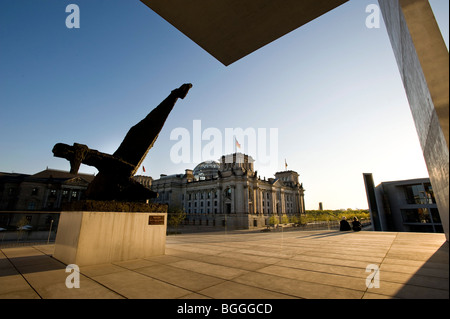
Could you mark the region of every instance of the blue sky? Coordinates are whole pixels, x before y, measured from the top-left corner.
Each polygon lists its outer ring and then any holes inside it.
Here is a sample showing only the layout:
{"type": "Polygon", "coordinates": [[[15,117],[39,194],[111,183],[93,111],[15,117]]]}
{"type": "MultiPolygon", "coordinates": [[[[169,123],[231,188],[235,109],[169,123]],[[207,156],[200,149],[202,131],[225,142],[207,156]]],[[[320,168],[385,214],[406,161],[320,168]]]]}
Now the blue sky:
{"type": "MultiPolygon", "coordinates": [[[[278,129],[278,164],[275,168],[254,164],[261,177],[271,178],[276,170],[284,170],[285,158],[289,169],[297,171],[306,190],[305,197],[307,209],[317,209],[319,201],[328,209],[351,208],[368,208],[362,174],[369,172],[374,174],[375,182],[424,177],[428,175],[399,73],[384,24],[378,29],[368,29],[364,23],[368,14],[364,9],[376,0],[352,0],[346,4],[227,67],[223,65],[139,1],[121,0],[19,0],[1,0],[0,9],[0,171],[33,174],[46,168],[69,169],[69,162],[53,156],[51,151],[55,143],[81,143],[103,152],[114,153],[130,127],[140,121],[174,89],[187,82],[194,85],[186,99],[178,102],[143,164],[146,170],[143,174],[158,178],[160,174],[182,173],[187,168],[195,168],[196,162],[176,164],[170,159],[170,151],[176,142],[169,138],[175,128],[185,128],[192,133],[194,120],[201,120],[202,129],[215,128],[224,133],[226,128],[278,129]],[[80,29],[68,29],[65,24],[67,4],[76,3],[80,9],[80,29]]],[[[432,0],[431,2],[448,48],[448,0],[432,0]]],[[[82,165],[80,172],[95,173],[97,169],[82,165]]]]}

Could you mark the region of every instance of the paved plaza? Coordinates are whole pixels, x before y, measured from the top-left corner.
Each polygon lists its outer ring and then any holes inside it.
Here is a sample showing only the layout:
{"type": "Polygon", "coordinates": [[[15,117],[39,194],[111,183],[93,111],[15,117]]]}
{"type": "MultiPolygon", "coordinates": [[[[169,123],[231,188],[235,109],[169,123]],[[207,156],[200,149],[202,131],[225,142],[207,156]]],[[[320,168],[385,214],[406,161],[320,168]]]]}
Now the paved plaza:
{"type": "Polygon", "coordinates": [[[392,298],[449,299],[449,249],[444,234],[414,233],[388,233],[364,231],[358,233],[331,231],[287,231],[267,232],[236,231],[174,235],[167,237],[166,255],[117,263],[80,267],[80,288],[67,288],[66,279],[69,275],[64,264],[52,257],[55,245],[41,245],[2,249],[0,253],[0,299],[96,299],[272,299],[381,299],[392,298]],[[371,276],[379,280],[379,287],[367,288],[366,279],[371,276]],[[377,268],[379,277],[374,275],[377,268]]]}

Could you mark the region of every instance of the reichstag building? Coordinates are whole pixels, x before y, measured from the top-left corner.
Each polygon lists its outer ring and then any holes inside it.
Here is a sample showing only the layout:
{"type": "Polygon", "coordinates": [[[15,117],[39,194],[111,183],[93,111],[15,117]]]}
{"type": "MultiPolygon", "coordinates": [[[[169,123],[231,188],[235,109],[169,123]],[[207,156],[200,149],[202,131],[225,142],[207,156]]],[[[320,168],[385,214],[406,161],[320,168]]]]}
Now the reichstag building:
{"type": "Polygon", "coordinates": [[[159,197],[154,202],[169,205],[169,211],[176,209],[184,209],[187,215],[185,225],[220,226],[226,226],[233,229],[246,229],[267,226],[272,216],[276,216],[281,221],[283,217],[299,216],[305,212],[304,195],[303,185],[299,181],[299,174],[294,171],[283,171],[275,174],[275,178],[261,179],[254,170],[254,161],[252,157],[241,153],[222,156],[220,162],[212,161],[203,162],[193,169],[186,169],[184,174],[166,175],[161,175],[160,179],[152,180],[152,190],[159,193],[159,197]]]}

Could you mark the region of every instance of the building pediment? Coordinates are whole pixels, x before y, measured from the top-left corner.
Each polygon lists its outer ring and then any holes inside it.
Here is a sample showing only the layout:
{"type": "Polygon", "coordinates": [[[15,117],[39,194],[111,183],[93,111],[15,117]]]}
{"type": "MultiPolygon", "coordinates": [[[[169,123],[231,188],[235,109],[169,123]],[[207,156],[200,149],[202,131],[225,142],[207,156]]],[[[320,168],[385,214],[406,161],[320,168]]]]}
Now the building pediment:
{"type": "Polygon", "coordinates": [[[284,186],[284,183],[279,179],[275,179],[272,183],[273,186],[277,186],[280,187],[284,186]]]}
{"type": "Polygon", "coordinates": [[[84,179],[80,177],[75,177],[68,180],[67,180],[63,183],[64,185],[75,186],[80,186],[87,187],[89,184],[89,182],[84,179]]]}

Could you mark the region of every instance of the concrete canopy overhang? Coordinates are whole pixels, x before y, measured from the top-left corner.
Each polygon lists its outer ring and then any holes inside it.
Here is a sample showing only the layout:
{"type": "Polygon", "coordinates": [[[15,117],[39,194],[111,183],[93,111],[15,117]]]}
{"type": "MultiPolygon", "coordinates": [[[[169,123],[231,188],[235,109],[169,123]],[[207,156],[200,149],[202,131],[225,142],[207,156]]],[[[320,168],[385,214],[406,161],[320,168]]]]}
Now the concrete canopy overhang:
{"type": "Polygon", "coordinates": [[[140,0],[146,5],[222,63],[227,66],[294,30],[313,20],[348,1],[349,0],[140,0]]]}

